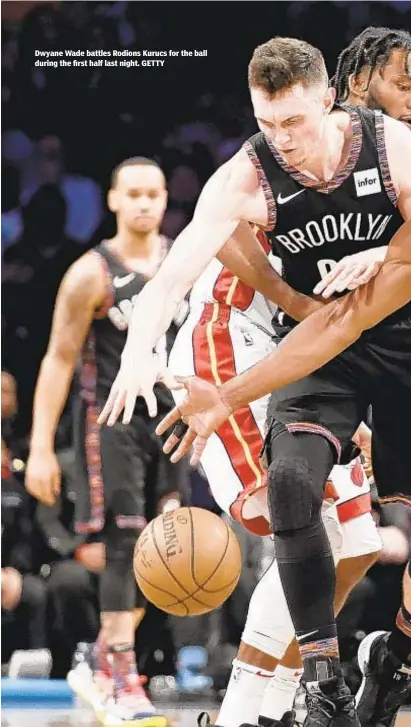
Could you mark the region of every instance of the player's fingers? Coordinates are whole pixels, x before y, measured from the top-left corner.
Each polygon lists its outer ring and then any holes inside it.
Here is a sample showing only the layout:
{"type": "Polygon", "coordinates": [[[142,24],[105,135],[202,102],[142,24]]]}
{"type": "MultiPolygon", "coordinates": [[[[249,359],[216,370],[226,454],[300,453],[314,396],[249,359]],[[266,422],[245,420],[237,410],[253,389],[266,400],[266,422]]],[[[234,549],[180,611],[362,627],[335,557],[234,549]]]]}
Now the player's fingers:
{"type": "Polygon", "coordinates": [[[172,374],[168,368],[165,368],[159,373],[158,380],[162,382],[168,389],[173,390],[179,390],[184,388],[184,384],[179,382],[177,378],[172,374]]]}
{"type": "Polygon", "coordinates": [[[336,265],[315,287],[313,291],[314,294],[321,294],[335,279],[341,272],[342,268],[341,265],[336,265]]]}
{"type": "Polygon", "coordinates": [[[52,490],[55,497],[59,496],[61,489],[61,475],[59,471],[58,471],[54,474],[52,482],[52,490]]]}
{"type": "Polygon", "coordinates": [[[322,297],[327,298],[331,297],[335,292],[340,292],[345,289],[346,285],[346,281],[349,280],[350,276],[352,273],[352,268],[345,270],[341,271],[339,275],[323,290],[322,297]]]}
{"type": "Polygon", "coordinates": [[[343,273],[339,277],[334,283],[336,292],[343,292],[348,286],[352,281],[354,279],[364,271],[364,266],[360,266],[353,268],[349,269],[343,273]]]}
{"type": "Polygon", "coordinates": [[[122,420],[123,424],[128,425],[130,422],[134,413],[136,399],[136,395],[135,391],[127,391],[124,402],[124,411],[122,420]]]}
{"type": "Polygon", "coordinates": [[[347,287],[349,290],[353,290],[360,286],[365,284],[375,276],[379,271],[381,267],[381,262],[376,262],[371,265],[367,266],[365,270],[352,279],[347,287]]]}
{"type": "Polygon", "coordinates": [[[178,462],[182,457],[186,456],[189,452],[193,443],[197,436],[195,430],[189,428],[180,443],[176,451],[172,455],[170,459],[171,462],[174,463],[178,462]]]}
{"type": "Polygon", "coordinates": [[[55,496],[53,492],[53,486],[52,482],[42,483],[38,496],[38,499],[46,505],[51,506],[55,504],[55,496]]]}
{"type": "Polygon", "coordinates": [[[175,426],[171,434],[166,441],[162,450],[167,454],[175,447],[186,432],[189,426],[180,419],[175,426]]]}
{"type": "Polygon", "coordinates": [[[163,451],[165,454],[169,454],[176,446],[179,442],[180,438],[173,433],[167,438],[167,439],[163,447],[163,451]]]}
{"type": "Polygon", "coordinates": [[[208,440],[204,436],[198,435],[195,440],[193,444],[193,450],[192,455],[190,459],[190,466],[197,466],[199,463],[204,450],[208,440]]]}
{"type": "Polygon", "coordinates": [[[116,422],[122,411],[124,407],[126,395],[124,391],[119,390],[116,395],[113,402],[109,416],[107,420],[107,426],[113,426],[116,422]]]}
{"type": "MultiPolygon", "coordinates": [[[[153,388],[149,386],[142,391],[142,395],[146,402],[149,415],[152,418],[156,416],[158,410],[157,399],[154,393],[153,388]]],[[[135,396],[134,399],[135,402],[135,396]]],[[[133,407],[134,409],[134,404],[133,407]]]]}
{"type": "Polygon", "coordinates": [[[97,420],[97,424],[102,424],[106,421],[109,416],[113,406],[116,396],[116,390],[112,385],[109,395],[105,404],[97,420]]]}
{"type": "Polygon", "coordinates": [[[156,427],[155,432],[158,435],[162,435],[174,424],[181,418],[181,414],[178,407],[174,407],[162,420],[156,427]]]}

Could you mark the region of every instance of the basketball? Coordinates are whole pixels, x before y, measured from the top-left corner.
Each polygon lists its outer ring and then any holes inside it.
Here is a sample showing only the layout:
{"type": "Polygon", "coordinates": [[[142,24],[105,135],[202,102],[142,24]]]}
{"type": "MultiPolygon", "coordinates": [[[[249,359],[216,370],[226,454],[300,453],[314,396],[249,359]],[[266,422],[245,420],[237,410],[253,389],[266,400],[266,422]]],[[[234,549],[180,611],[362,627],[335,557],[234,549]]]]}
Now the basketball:
{"type": "Polygon", "coordinates": [[[178,616],[192,616],[204,614],[220,606],[230,595],[238,582],[241,570],[241,552],[237,537],[224,520],[204,509],[193,507],[183,507],[160,515],[147,525],[136,543],[134,555],[134,571],[137,584],[146,598],[163,611],[178,616]]]}

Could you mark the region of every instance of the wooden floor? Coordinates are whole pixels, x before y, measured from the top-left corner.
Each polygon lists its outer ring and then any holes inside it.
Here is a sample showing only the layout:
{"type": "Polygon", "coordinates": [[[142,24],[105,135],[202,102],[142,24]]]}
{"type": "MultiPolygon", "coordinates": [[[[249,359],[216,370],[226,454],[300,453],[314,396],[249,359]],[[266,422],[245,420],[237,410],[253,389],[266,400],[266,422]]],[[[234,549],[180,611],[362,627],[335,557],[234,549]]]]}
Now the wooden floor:
{"type": "MultiPolygon", "coordinates": [[[[6,709],[2,711],[2,718],[1,723],[2,727],[100,727],[90,716],[90,713],[78,709],[66,710],[8,710],[6,709]]],[[[178,727],[196,727],[196,718],[200,711],[204,710],[204,706],[195,708],[192,704],[190,707],[182,708],[171,707],[167,712],[172,724],[178,727]]],[[[411,727],[411,710],[399,714],[396,721],[395,727],[411,727]]]]}

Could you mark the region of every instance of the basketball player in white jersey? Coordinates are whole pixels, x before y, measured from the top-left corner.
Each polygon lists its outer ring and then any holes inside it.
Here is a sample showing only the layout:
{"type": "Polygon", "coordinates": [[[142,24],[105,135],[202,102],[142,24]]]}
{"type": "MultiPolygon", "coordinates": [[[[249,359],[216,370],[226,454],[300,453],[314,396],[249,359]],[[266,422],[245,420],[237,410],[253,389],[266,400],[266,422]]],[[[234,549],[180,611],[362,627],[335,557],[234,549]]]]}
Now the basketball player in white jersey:
{"type": "MultiPolygon", "coordinates": [[[[169,368],[175,376],[198,375],[218,385],[249,368],[267,355],[274,349],[272,320],[277,307],[233,275],[215,258],[193,286],[190,298],[190,312],[178,335],[170,355],[169,368]]],[[[256,725],[260,714],[279,727],[287,725],[302,672],[302,666],[296,643],[290,644],[295,634],[275,560],[257,585],[251,600],[246,624],[228,688],[217,722],[220,727],[237,727],[241,724],[256,725]]],[[[267,535],[270,531],[266,492],[266,473],[259,459],[263,444],[268,396],[236,412],[219,431],[211,436],[200,461],[218,505],[256,535],[267,535]]],[[[336,611],[340,610],[351,590],[375,560],[382,545],[371,512],[370,486],[361,463],[357,458],[350,465],[334,467],[324,496],[323,517],[337,566],[336,611]]],[[[256,236],[273,265],[280,273],[280,261],[272,255],[265,234],[259,229],[256,236]]],[[[366,425],[357,434],[357,442],[365,448],[369,445],[366,425]]],[[[177,404],[185,392],[174,391],[177,404]]]]}

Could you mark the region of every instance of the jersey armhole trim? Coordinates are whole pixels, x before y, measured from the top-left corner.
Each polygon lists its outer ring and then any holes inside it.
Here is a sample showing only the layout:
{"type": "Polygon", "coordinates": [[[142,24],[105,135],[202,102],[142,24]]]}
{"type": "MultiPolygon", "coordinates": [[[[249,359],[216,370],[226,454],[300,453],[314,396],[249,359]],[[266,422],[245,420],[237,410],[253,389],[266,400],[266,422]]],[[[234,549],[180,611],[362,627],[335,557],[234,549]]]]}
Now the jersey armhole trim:
{"type": "Polygon", "coordinates": [[[104,301],[100,307],[96,309],[94,316],[95,319],[103,319],[107,314],[109,310],[114,304],[114,292],[111,274],[106,260],[97,250],[90,251],[99,259],[105,278],[105,288],[106,288],[104,301]]]}
{"type": "Polygon", "coordinates": [[[246,141],[244,144],[244,148],[247,154],[256,170],[259,182],[262,188],[267,205],[268,221],[267,226],[261,228],[267,231],[271,231],[274,229],[277,215],[276,210],[276,205],[272,190],[258,156],[250,141],[246,141]]]}
{"type": "Polygon", "coordinates": [[[382,178],[385,190],[388,197],[396,208],[398,199],[397,195],[391,176],[386,150],[385,136],[384,119],[382,112],[377,110],[375,113],[375,126],[377,150],[382,178]]]}

